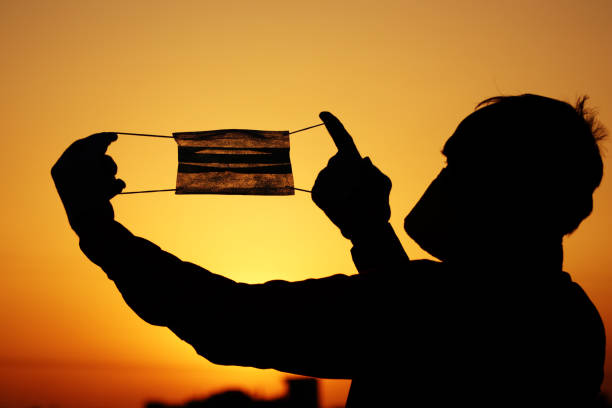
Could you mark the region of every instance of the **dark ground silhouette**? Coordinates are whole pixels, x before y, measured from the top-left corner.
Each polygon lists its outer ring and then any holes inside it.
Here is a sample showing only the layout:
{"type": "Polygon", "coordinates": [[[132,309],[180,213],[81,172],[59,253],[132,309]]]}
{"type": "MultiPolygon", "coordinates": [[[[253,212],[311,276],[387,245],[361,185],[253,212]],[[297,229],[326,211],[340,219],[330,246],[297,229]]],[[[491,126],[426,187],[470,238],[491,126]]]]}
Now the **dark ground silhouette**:
{"type": "Polygon", "coordinates": [[[170,405],[159,402],[150,402],[145,404],[145,408],[319,408],[318,384],[316,379],[287,379],[288,391],[286,395],[277,399],[265,400],[254,399],[244,392],[239,390],[230,390],[213,395],[206,398],[192,400],[180,405],[170,405]]]}

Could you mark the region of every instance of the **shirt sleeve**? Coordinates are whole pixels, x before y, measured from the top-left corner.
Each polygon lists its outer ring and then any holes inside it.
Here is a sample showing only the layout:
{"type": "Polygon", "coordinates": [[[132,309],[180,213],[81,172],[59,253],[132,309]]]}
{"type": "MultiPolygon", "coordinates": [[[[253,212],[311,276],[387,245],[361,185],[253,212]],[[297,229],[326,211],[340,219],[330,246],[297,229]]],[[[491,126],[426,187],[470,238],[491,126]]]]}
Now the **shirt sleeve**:
{"type": "Polygon", "coordinates": [[[114,282],[128,305],[143,319],[153,325],[167,326],[178,336],[193,346],[196,352],[216,364],[271,368],[295,374],[327,378],[352,378],[358,359],[356,354],[368,333],[366,299],[363,288],[367,286],[366,278],[359,275],[336,275],[320,279],[311,279],[298,282],[272,281],[262,284],[237,283],[191,263],[183,261],[148,241],[133,235],[119,223],[114,221],[103,230],[81,237],[80,246],[88,258],[101,267],[114,282]]]}

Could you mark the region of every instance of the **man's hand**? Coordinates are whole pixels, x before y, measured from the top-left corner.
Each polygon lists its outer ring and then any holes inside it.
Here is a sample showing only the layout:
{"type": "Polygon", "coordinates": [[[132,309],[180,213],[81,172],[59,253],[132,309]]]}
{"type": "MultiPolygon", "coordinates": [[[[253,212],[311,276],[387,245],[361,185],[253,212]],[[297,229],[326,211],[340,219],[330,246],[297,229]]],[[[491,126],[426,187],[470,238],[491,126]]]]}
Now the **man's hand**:
{"type": "Polygon", "coordinates": [[[343,235],[354,242],[366,238],[375,232],[387,226],[390,216],[389,195],[391,187],[391,180],[376,168],[367,157],[362,159],[351,137],[337,118],[328,112],[322,112],[320,116],[339,150],[329,161],[328,165],[319,174],[312,189],[312,198],[316,205],[320,207],[335,225],[339,227],[343,235]]]}
{"type": "Polygon", "coordinates": [[[66,150],[51,169],[51,174],[67,214],[72,229],[80,236],[89,232],[95,232],[96,228],[114,219],[114,212],[109,200],[125,188],[125,183],[121,180],[115,178],[117,167],[112,158],[105,154],[108,146],[117,139],[117,135],[113,133],[98,133],[76,141],[66,150]]]}

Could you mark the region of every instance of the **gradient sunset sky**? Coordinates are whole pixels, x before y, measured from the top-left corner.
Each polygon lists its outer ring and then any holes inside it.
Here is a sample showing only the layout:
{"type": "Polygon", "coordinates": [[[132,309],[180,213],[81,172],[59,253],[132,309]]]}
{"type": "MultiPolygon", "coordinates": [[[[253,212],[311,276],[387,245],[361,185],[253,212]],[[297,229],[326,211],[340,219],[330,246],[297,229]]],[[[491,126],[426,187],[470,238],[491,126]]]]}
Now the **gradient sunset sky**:
{"type": "MultiPolygon", "coordinates": [[[[459,123],[481,99],[500,94],[536,93],[572,102],[580,95],[589,94],[602,122],[612,130],[612,0],[468,1],[156,1],[19,1],[1,0],[0,5],[1,90],[0,111],[3,135],[0,163],[3,197],[0,203],[0,325],[0,406],[21,408],[33,406],[137,408],[150,399],[178,402],[237,386],[259,397],[274,397],[284,392],[284,374],[274,371],[211,365],[166,329],[145,324],[126,305],[106,275],[81,254],[49,175],[52,164],[73,140],[102,130],[166,134],[174,132],[231,128],[293,130],[319,123],[318,112],[328,110],[340,117],[362,152],[393,180],[391,221],[411,258],[429,258],[403,233],[402,220],[444,164],[440,149],[459,123]]],[[[266,197],[153,194],[116,197],[113,201],[118,220],[136,234],[147,238],[176,255],[238,281],[294,280],[355,272],[349,253],[350,245],[304,192],[291,197],[266,197]]],[[[612,160],[607,154],[602,185],[596,192],[594,213],[565,242],[565,269],[588,292],[608,327],[612,327],[612,183],[608,173],[612,160]]],[[[175,187],[177,145],[171,140],[122,136],[109,149],[129,190],[175,187]]],[[[336,148],[322,127],[291,136],[291,156],[296,187],[309,189],[336,148]]],[[[348,389],[348,381],[324,381],[321,390],[324,407],[342,405],[348,389]]],[[[605,389],[612,394],[612,359],[608,359],[605,389]]],[[[447,377],[462,375],[455,367],[448,367],[447,377]]]]}

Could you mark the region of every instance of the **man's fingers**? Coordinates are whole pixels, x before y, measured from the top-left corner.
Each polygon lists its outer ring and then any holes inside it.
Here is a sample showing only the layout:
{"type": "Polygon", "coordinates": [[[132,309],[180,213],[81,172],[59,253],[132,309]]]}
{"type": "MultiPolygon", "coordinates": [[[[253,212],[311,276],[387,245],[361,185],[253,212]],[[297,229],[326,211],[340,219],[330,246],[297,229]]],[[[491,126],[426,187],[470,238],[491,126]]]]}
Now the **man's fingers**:
{"type": "Polygon", "coordinates": [[[92,150],[96,153],[104,154],[111,143],[117,140],[118,137],[116,133],[106,132],[102,132],[104,133],[99,133],[91,135],[86,139],[91,139],[91,143],[90,145],[92,150]]]}
{"type": "Polygon", "coordinates": [[[324,123],[338,150],[343,156],[353,159],[360,159],[361,157],[352,138],[341,123],[335,116],[328,112],[321,112],[319,116],[324,123]]]}
{"type": "Polygon", "coordinates": [[[344,177],[353,172],[357,170],[361,159],[357,159],[353,158],[339,152],[332,156],[329,160],[327,166],[333,173],[338,174],[342,174],[344,177]]]}
{"type": "Polygon", "coordinates": [[[114,186],[113,196],[120,193],[126,186],[126,183],[121,179],[114,179],[113,188],[114,186]]]}
{"type": "Polygon", "coordinates": [[[126,186],[125,182],[123,180],[114,178],[109,180],[108,181],[107,188],[104,189],[104,198],[109,200],[111,199],[118,194],[120,194],[126,186]]]}
{"type": "Polygon", "coordinates": [[[114,176],[117,174],[117,170],[118,170],[117,166],[113,159],[109,156],[108,155],[104,155],[101,160],[101,164],[105,173],[109,175],[114,176]]]}
{"type": "Polygon", "coordinates": [[[93,134],[85,138],[81,139],[74,143],[71,147],[78,151],[79,154],[96,155],[104,155],[109,145],[118,138],[117,133],[105,132],[99,133],[93,134]]]}

